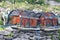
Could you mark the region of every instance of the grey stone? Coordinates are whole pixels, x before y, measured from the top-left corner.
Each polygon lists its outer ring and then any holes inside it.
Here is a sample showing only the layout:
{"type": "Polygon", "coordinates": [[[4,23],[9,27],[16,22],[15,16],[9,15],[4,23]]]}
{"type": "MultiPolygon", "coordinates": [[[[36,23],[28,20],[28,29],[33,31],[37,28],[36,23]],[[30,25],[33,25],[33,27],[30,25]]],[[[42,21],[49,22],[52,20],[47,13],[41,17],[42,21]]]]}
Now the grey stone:
{"type": "Polygon", "coordinates": [[[12,31],[4,31],[3,35],[9,35],[11,32],[12,31]]]}
{"type": "Polygon", "coordinates": [[[0,40],[2,38],[3,40],[3,35],[0,35],[0,40]]]}
{"type": "Polygon", "coordinates": [[[1,40],[6,40],[4,39],[0,39],[1,40]]]}
{"type": "Polygon", "coordinates": [[[0,34],[4,34],[4,30],[2,30],[1,32],[0,30],[0,34]]]}
{"type": "Polygon", "coordinates": [[[8,27],[4,30],[12,31],[14,30],[10,27],[8,27]]]}
{"type": "Polygon", "coordinates": [[[12,39],[15,40],[21,40],[21,38],[14,38],[16,39],[12,39]]]}

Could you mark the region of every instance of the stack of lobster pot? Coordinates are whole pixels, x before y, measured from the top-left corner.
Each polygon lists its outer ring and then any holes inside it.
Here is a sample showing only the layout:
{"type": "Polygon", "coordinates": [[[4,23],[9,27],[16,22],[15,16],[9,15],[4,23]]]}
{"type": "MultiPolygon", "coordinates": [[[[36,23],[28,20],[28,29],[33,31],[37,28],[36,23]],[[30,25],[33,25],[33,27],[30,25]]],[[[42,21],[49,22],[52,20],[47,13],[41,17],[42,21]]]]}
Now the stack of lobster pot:
{"type": "Polygon", "coordinates": [[[35,17],[36,13],[35,13],[32,11],[27,11],[25,10],[23,14],[25,15],[21,15],[21,26],[24,27],[32,27],[36,28],[37,27],[37,23],[39,18],[35,17]]]}
{"type": "Polygon", "coordinates": [[[52,13],[52,12],[48,12],[46,13],[42,13],[41,18],[40,16],[40,20],[41,24],[40,22],[41,26],[49,27],[53,27],[57,26],[57,23],[58,21],[55,15],[55,14],[52,13]]]}

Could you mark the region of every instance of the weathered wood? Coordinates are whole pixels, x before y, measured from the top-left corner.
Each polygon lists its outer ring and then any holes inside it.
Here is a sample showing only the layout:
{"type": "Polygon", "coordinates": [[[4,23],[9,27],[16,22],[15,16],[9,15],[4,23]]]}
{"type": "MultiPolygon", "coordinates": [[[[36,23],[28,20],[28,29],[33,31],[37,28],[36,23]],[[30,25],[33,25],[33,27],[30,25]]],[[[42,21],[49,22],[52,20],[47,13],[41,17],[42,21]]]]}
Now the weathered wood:
{"type": "Polygon", "coordinates": [[[29,28],[17,27],[11,27],[14,29],[25,30],[40,30],[40,28],[29,28]]]}
{"type": "Polygon", "coordinates": [[[56,28],[52,27],[48,28],[41,28],[41,30],[48,31],[52,31],[59,30],[60,28],[60,27],[56,28]]]}

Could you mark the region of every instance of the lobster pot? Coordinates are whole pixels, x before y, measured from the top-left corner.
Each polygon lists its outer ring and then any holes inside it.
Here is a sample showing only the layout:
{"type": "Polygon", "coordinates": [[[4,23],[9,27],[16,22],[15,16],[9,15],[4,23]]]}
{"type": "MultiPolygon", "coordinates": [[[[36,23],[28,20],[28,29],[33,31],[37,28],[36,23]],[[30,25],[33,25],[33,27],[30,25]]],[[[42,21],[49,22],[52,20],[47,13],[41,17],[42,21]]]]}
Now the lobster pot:
{"type": "Polygon", "coordinates": [[[36,27],[37,25],[37,19],[30,19],[30,27],[36,27]]]}
{"type": "Polygon", "coordinates": [[[46,21],[44,17],[41,17],[40,20],[40,25],[42,26],[46,26],[46,21]]]}
{"type": "Polygon", "coordinates": [[[20,25],[23,27],[29,27],[29,18],[25,18],[23,17],[21,21],[22,24],[20,25]]]}
{"type": "Polygon", "coordinates": [[[46,19],[46,26],[52,26],[52,19],[46,19]]]}
{"type": "Polygon", "coordinates": [[[57,26],[58,22],[58,19],[57,18],[53,18],[53,26],[57,26]]]}
{"type": "Polygon", "coordinates": [[[10,23],[12,24],[16,24],[16,20],[15,22],[16,18],[13,16],[11,17],[10,18],[10,23]],[[13,18],[13,19],[12,20],[12,18],[13,18]]]}
{"type": "Polygon", "coordinates": [[[37,19],[37,27],[41,28],[40,27],[41,25],[40,24],[40,19],[37,19]]]}
{"type": "Polygon", "coordinates": [[[60,18],[58,16],[58,23],[60,26],[60,18]]]}
{"type": "Polygon", "coordinates": [[[10,23],[13,24],[20,24],[20,17],[18,16],[12,16],[11,19],[10,23]]]}

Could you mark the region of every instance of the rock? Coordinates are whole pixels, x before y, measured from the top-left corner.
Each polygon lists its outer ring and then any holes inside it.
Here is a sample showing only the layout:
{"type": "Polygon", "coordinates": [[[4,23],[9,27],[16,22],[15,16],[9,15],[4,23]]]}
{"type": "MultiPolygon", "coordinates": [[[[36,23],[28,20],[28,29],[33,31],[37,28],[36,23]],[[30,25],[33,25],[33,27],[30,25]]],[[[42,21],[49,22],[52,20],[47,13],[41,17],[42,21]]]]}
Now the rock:
{"type": "Polygon", "coordinates": [[[10,27],[8,27],[4,30],[12,31],[14,30],[10,27]]]}
{"type": "Polygon", "coordinates": [[[23,40],[20,38],[14,38],[16,39],[12,39],[15,40],[23,40]]]}
{"type": "Polygon", "coordinates": [[[8,35],[12,32],[9,31],[4,31],[3,35],[8,35]]]}
{"type": "Polygon", "coordinates": [[[0,39],[3,39],[3,35],[0,34],[0,39]]]}
{"type": "Polygon", "coordinates": [[[18,34],[14,34],[13,37],[14,38],[19,37],[19,35],[18,34]]]}
{"type": "Polygon", "coordinates": [[[4,39],[0,39],[1,40],[6,40],[4,39]]]}
{"type": "Polygon", "coordinates": [[[0,34],[3,34],[4,32],[4,30],[2,30],[1,29],[0,34]]]}
{"type": "Polygon", "coordinates": [[[4,39],[7,40],[12,40],[14,38],[12,37],[4,36],[4,39]]]}

